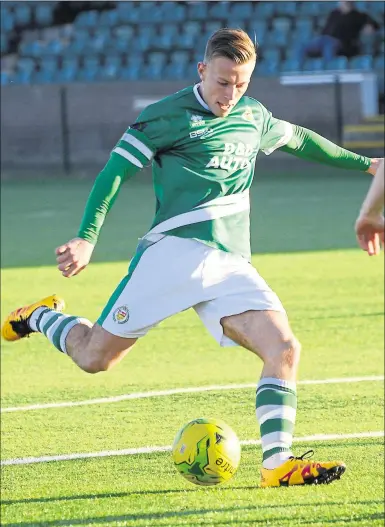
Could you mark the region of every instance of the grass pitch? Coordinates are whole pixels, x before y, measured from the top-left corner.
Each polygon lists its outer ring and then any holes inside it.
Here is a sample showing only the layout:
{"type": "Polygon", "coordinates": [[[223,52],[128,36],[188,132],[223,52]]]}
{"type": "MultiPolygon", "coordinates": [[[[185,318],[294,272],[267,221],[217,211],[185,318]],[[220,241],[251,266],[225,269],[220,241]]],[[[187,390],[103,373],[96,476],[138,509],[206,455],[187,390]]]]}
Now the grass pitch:
{"type": "MultiPolygon", "coordinates": [[[[343,459],[348,467],[344,477],[330,486],[259,490],[260,446],[243,446],[241,466],[232,481],[217,488],[197,488],[176,474],[169,452],[109,457],[2,467],[2,525],[9,527],[78,526],[144,527],[203,526],[374,526],[383,525],[384,465],[383,439],[367,437],[347,439],[344,434],[376,432],[384,430],[383,382],[377,381],[300,385],[296,437],[318,434],[340,434],[339,440],[295,443],[294,450],[300,454],[312,447],[319,459],[343,459]]],[[[358,206],[370,181],[363,174],[317,173],[267,176],[252,188],[253,263],[281,298],[304,348],[299,375],[300,380],[383,375],[383,257],[370,259],[356,248],[352,228],[358,206]]],[[[154,203],[148,183],[137,180],[125,187],[109,218],[95,253],[95,262],[82,274],[70,280],[63,279],[54,267],[54,248],[75,234],[90,183],[80,182],[49,182],[43,186],[23,183],[2,186],[2,313],[55,291],[65,296],[69,312],[95,320],[116,284],[125,273],[138,237],[148,229],[154,203]]],[[[83,373],[39,335],[15,344],[2,343],[2,408],[54,402],[73,401],[156,390],[211,385],[256,383],[262,366],[256,357],[241,348],[219,348],[201,325],[195,314],[189,311],[169,319],[140,341],[120,365],[110,372],[93,376],[83,373]]],[[[170,445],[179,427],[196,416],[215,416],[229,422],[242,441],[260,438],[255,417],[255,390],[249,387],[232,390],[192,393],[63,408],[50,408],[2,414],[2,459],[8,459],[170,445]]]]}

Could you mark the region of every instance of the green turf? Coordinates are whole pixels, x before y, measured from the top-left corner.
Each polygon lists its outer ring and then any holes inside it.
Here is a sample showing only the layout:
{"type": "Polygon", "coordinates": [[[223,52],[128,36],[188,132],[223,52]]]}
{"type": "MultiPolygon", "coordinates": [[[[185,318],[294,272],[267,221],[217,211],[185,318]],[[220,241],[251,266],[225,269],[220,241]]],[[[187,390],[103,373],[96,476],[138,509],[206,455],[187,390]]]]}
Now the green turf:
{"type": "MultiPolygon", "coordinates": [[[[241,467],[232,481],[217,488],[198,488],[182,479],[174,470],[169,453],[117,457],[2,467],[2,525],[10,527],[77,526],[240,526],[383,526],[383,439],[342,439],[323,442],[294,444],[298,455],[313,447],[317,457],[343,459],[349,468],[343,478],[329,486],[259,490],[260,446],[243,447],[241,467]]],[[[282,175],[268,175],[253,190],[253,263],[281,298],[288,311],[294,329],[303,346],[299,378],[303,380],[383,375],[383,257],[370,259],[356,248],[351,224],[367,184],[366,177],[322,176],[316,174],[296,175],[286,181],[282,175]]],[[[147,229],[154,203],[147,183],[136,182],[125,190],[107,223],[96,254],[96,262],[72,281],[62,278],[54,267],[53,248],[74,234],[89,185],[84,182],[51,183],[38,187],[30,184],[4,185],[2,195],[2,313],[54,291],[65,295],[69,311],[95,320],[108,297],[125,272],[137,238],[147,229]]],[[[218,348],[191,310],[167,320],[138,343],[123,362],[109,373],[90,376],[78,370],[70,360],[55,350],[39,335],[18,343],[2,343],[2,407],[79,400],[153,390],[217,384],[256,383],[261,367],[259,359],[241,348],[218,348]]],[[[225,419],[243,440],[259,438],[254,412],[255,394],[253,388],[132,400],[109,404],[2,414],[2,458],[63,454],[156,445],[169,445],[180,426],[194,417],[209,415],[225,419]]],[[[383,381],[298,386],[299,401],[296,436],[382,431],[384,427],[383,381]]]]}

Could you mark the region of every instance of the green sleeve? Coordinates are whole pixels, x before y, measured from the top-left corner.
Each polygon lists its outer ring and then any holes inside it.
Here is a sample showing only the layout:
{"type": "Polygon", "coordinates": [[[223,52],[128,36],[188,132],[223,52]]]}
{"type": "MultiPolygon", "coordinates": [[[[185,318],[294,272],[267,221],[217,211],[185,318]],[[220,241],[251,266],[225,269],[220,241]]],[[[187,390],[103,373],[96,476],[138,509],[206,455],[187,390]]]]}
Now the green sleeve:
{"type": "Polygon", "coordinates": [[[122,183],[139,171],[139,168],[128,161],[123,157],[113,152],[109,160],[97,177],[87,201],[80,227],[78,231],[78,237],[82,238],[95,245],[96,243],[106,215],[113,204],[120,190],[122,183]]]}
{"type": "Polygon", "coordinates": [[[306,160],[313,161],[332,166],[344,169],[367,171],[371,164],[370,158],[351,152],[335,144],[316,133],[300,126],[293,125],[293,135],[288,143],[280,148],[280,150],[306,160]]]}

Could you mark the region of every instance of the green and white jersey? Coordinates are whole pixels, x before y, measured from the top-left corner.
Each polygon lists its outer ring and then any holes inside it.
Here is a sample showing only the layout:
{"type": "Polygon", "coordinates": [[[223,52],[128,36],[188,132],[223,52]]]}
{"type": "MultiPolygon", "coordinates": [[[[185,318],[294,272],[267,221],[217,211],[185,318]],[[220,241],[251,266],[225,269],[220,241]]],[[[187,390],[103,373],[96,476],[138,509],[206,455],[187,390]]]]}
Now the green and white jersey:
{"type": "Polygon", "coordinates": [[[253,177],[256,157],[260,149],[268,155],[278,148],[287,144],[293,135],[292,124],[274,118],[262,104],[253,98],[244,95],[227,117],[215,117],[199,94],[198,84],[178,92],[146,108],[140,115],[135,124],[129,127],[113,150],[113,154],[122,156],[138,167],[142,167],[152,162],[153,180],[156,199],[156,213],[149,233],[165,233],[180,237],[196,239],[216,248],[250,258],[250,217],[249,190],[253,177]]]}

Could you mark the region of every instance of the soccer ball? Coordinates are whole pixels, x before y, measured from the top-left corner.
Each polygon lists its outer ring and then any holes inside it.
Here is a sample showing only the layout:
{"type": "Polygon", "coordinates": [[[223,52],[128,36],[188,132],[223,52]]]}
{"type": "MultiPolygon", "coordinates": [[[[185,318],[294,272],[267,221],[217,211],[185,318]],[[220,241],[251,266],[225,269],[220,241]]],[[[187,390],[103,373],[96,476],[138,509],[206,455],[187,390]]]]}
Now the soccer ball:
{"type": "Polygon", "coordinates": [[[225,422],[215,419],[198,418],[186,424],[178,433],[175,438],[172,449],[173,460],[177,469],[181,475],[191,482],[198,485],[216,485],[230,479],[235,473],[239,465],[241,454],[241,449],[239,441],[234,431],[225,422]]]}

